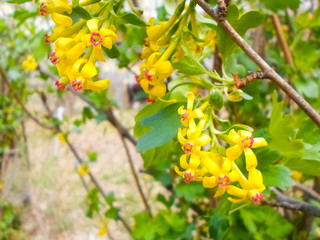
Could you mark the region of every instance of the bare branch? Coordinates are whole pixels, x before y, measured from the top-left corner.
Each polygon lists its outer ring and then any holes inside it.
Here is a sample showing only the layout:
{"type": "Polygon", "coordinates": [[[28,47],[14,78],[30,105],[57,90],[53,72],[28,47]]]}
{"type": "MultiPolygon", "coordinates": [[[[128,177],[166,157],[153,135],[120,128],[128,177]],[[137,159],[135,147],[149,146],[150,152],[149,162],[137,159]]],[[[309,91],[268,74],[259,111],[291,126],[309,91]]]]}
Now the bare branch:
{"type": "Polygon", "coordinates": [[[299,190],[304,192],[305,193],[310,197],[320,202],[320,194],[313,190],[308,188],[304,185],[298,182],[296,182],[296,185],[295,183],[294,188],[299,189],[299,190]]]}
{"type": "Polygon", "coordinates": [[[222,27],[233,40],[247,55],[247,56],[259,66],[267,77],[269,78],[285,92],[294,102],[298,104],[301,108],[316,124],[320,129],[320,116],[318,112],[304,99],[296,92],[292,86],[291,86],[279,75],[262,59],[234,29],[227,20],[220,21],[219,15],[217,13],[210,5],[203,0],[192,0],[195,2],[208,14],[215,20],[216,20],[220,27],[222,27]]]}
{"type": "Polygon", "coordinates": [[[312,215],[316,217],[320,217],[320,208],[316,206],[309,203],[300,201],[293,199],[290,198],[286,196],[274,187],[272,187],[268,188],[275,193],[277,202],[265,201],[263,201],[263,205],[264,204],[276,207],[280,207],[293,210],[294,211],[300,211],[310,215],[312,215]]]}
{"type": "Polygon", "coordinates": [[[264,72],[258,71],[256,72],[249,72],[249,74],[244,78],[236,78],[235,81],[236,87],[239,89],[243,88],[245,86],[249,83],[258,79],[262,79],[266,78],[264,72]]]}
{"type": "Polygon", "coordinates": [[[0,66],[0,74],[6,85],[8,86],[9,90],[17,102],[25,113],[36,123],[40,126],[44,128],[49,130],[53,130],[56,129],[52,126],[49,126],[45,124],[40,121],[32,114],[29,111],[23,103],[22,101],[14,91],[12,90],[10,82],[7,76],[2,68],[0,66]]]}
{"type": "Polygon", "coordinates": [[[143,191],[137,174],[135,170],[132,158],[128,147],[126,141],[125,143],[124,135],[122,132],[122,131],[116,120],[111,107],[106,111],[106,114],[110,120],[111,121],[115,122],[116,128],[118,132],[124,147],[130,167],[132,174],[134,178],[135,183],[138,189],[140,195],[143,201],[145,207],[148,212],[150,212],[149,213],[151,217],[151,210],[146,197],[143,191]]]}

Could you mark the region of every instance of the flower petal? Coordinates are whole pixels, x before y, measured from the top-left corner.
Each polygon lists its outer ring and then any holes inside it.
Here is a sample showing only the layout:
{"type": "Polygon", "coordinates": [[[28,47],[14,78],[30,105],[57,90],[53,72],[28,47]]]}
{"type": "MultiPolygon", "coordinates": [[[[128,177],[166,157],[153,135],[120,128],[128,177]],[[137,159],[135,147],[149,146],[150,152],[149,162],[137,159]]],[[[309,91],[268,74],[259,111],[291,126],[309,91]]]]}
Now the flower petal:
{"type": "Polygon", "coordinates": [[[203,187],[208,188],[212,188],[216,186],[217,186],[218,182],[217,184],[217,178],[214,176],[209,177],[205,176],[203,179],[203,187]]]}
{"type": "Polygon", "coordinates": [[[98,32],[98,26],[99,20],[97,19],[91,19],[87,21],[87,25],[91,33],[92,32],[98,32]]]}
{"type": "Polygon", "coordinates": [[[92,52],[94,56],[96,59],[101,61],[104,62],[106,61],[102,50],[101,45],[97,45],[99,46],[94,46],[93,48],[93,52],[92,52]]]}
{"type": "Polygon", "coordinates": [[[190,168],[189,165],[186,160],[187,156],[187,154],[185,154],[181,156],[180,159],[180,165],[183,169],[187,169],[190,168]]]}
{"type": "Polygon", "coordinates": [[[227,148],[226,153],[227,158],[231,160],[232,161],[238,158],[241,154],[243,150],[242,149],[239,145],[234,145],[234,146],[227,148]]]}
{"type": "Polygon", "coordinates": [[[230,145],[234,145],[238,143],[240,141],[241,141],[239,134],[233,129],[229,132],[229,133],[227,137],[227,141],[230,145]]]}
{"type": "Polygon", "coordinates": [[[199,167],[200,163],[200,158],[194,154],[191,154],[189,162],[190,168],[195,169],[197,169],[199,167]]]}
{"type": "Polygon", "coordinates": [[[90,79],[96,75],[97,75],[97,70],[94,64],[90,61],[88,61],[84,66],[81,71],[81,75],[88,79],[90,79]]]}
{"type": "Polygon", "coordinates": [[[254,141],[252,145],[252,148],[256,148],[261,147],[269,145],[268,144],[264,138],[255,138],[253,139],[254,141]]]}
{"type": "Polygon", "coordinates": [[[249,148],[245,148],[244,150],[246,162],[246,169],[249,171],[257,166],[257,159],[253,151],[249,148]]]}
{"type": "Polygon", "coordinates": [[[225,187],[219,187],[217,191],[214,196],[215,198],[218,197],[222,196],[225,192],[227,189],[226,185],[225,187]]]}
{"type": "Polygon", "coordinates": [[[101,80],[93,82],[94,81],[86,81],[84,87],[84,89],[87,89],[95,91],[100,91],[105,89],[109,86],[110,82],[110,80],[108,79],[104,80],[101,80]]]}

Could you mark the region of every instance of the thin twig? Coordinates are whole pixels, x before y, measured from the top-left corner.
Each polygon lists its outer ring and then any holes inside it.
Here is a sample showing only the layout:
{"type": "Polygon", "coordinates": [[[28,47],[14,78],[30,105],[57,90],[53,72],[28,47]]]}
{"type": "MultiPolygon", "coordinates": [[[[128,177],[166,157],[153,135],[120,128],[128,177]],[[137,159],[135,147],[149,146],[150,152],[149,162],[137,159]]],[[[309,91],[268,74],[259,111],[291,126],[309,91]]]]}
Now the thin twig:
{"type": "Polygon", "coordinates": [[[24,143],[24,149],[25,155],[27,166],[28,170],[30,166],[29,150],[28,147],[28,141],[26,133],[25,124],[24,120],[22,120],[21,123],[22,131],[22,135],[24,143]]]}
{"type": "MultiPolygon", "coordinates": [[[[124,137],[128,139],[134,146],[135,144],[136,146],[137,142],[127,129],[121,124],[119,120],[115,118],[111,121],[109,117],[107,115],[107,120],[114,126],[116,126],[116,124],[120,127],[124,137]]],[[[104,109],[100,109],[96,107],[94,103],[88,100],[83,94],[73,91],[71,88],[67,87],[66,89],[71,93],[76,96],[78,97],[96,110],[100,113],[104,113],[107,111],[104,109]]],[[[58,80],[57,77],[50,72],[49,72],[43,69],[45,68],[39,66],[37,70],[42,73],[46,75],[55,81],[58,80]]],[[[135,74],[133,71],[132,74],[135,74]]],[[[129,69],[132,71],[130,68],[129,69]]]]}
{"type": "Polygon", "coordinates": [[[49,126],[45,124],[40,121],[34,116],[29,111],[23,103],[22,101],[14,91],[12,90],[10,82],[7,76],[2,68],[0,66],[0,74],[2,78],[6,84],[8,86],[9,90],[17,102],[25,113],[36,123],[40,126],[44,128],[49,130],[53,130],[54,128],[53,126],[49,126]]]}
{"type": "Polygon", "coordinates": [[[258,71],[256,72],[249,72],[249,74],[244,78],[237,78],[235,79],[235,83],[237,88],[240,89],[247,85],[249,83],[258,79],[262,79],[266,78],[264,72],[258,71]]]}
{"type": "MultiPolygon", "coordinates": [[[[82,164],[84,162],[76,150],[73,144],[69,141],[67,137],[65,137],[66,142],[69,148],[77,160],[79,164],[82,164]]],[[[91,172],[88,173],[90,179],[103,197],[106,195],[103,189],[99,183],[91,172]]],[[[45,92],[40,92],[42,102],[51,118],[53,118],[52,112],[49,107],[47,103],[47,99],[44,93],[45,92]]],[[[127,231],[131,234],[132,230],[128,224],[120,214],[118,212],[117,216],[119,220],[120,220],[127,231]]],[[[60,133],[63,133],[60,127],[61,126],[56,126],[56,130],[60,133]]]]}
{"type": "Polygon", "coordinates": [[[294,188],[298,189],[303,192],[307,194],[310,197],[320,202],[320,194],[313,190],[308,188],[304,185],[298,182],[296,182],[294,186],[294,188]]]}
{"type": "Polygon", "coordinates": [[[272,21],[277,34],[277,38],[281,49],[283,51],[284,57],[287,63],[293,68],[295,67],[291,52],[290,50],[287,42],[284,35],[279,17],[277,14],[273,13],[272,16],[272,21]]]}
{"type": "Polygon", "coordinates": [[[148,212],[150,212],[149,213],[151,217],[151,210],[149,205],[147,199],[144,194],[137,174],[135,170],[132,158],[128,147],[123,135],[122,131],[120,127],[115,120],[111,120],[111,119],[115,119],[115,117],[111,107],[106,111],[106,114],[110,120],[111,121],[115,122],[116,126],[115,126],[118,132],[124,147],[130,167],[132,174],[134,178],[135,183],[138,189],[140,195],[143,201],[145,207],[148,212]]]}
{"type": "Polygon", "coordinates": [[[208,14],[218,23],[220,27],[222,27],[233,40],[247,55],[247,56],[259,66],[267,77],[269,78],[285,92],[292,100],[298,104],[301,108],[316,124],[320,129],[320,116],[318,112],[304,99],[296,92],[292,86],[291,86],[279,75],[262,59],[234,29],[227,20],[220,21],[219,17],[216,11],[207,3],[203,0],[193,0],[208,14]]]}
{"type": "Polygon", "coordinates": [[[280,207],[293,210],[294,211],[300,211],[313,216],[320,217],[320,208],[316,206],[309,203],[300,201],[293,199],[290,198],[286,196],[274,187],[270,187],[269,189],[276,194],[276,198],[277,202],[265,201],[263,201],[263,205],[264,204],[276,207],[280,207]]]}

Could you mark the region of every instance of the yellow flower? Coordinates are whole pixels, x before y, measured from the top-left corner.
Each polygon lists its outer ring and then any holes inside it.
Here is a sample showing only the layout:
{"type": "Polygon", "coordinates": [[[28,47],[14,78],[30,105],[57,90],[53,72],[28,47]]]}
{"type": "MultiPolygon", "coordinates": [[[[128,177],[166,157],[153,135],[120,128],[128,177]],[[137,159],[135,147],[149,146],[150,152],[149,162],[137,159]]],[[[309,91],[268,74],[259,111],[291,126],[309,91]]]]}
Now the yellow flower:
{"type": "Polygon", "coordinates": [[[239,130],[237,133],[233,128],[229,133],[226,141],[232,146],[227,149],[226,152],[226,156],[232,161],[239,157],[240,156],[242,152],[244,152],[246,161],[246,169],[249,171],[257,166],[257,160],[255,155],[251,149],[252,148],[256,148],[260,147],[267,146],[267,141],[263,138],[253,138],[251,132],[243,130],[239,130]]]}
{"type": "Polygon", "coordinates": [[[90,171],[88,166],[86,165],[88,164],[83,163],[81,164],[80,164],[77,168],[78,173],[82,176],[83,176],[87,175],[90,171]]]}
{"type": "Polygon", "coordinates": [[[303,176],[301,172],[296,171],[292,171],[292,175],[291,178],[297,181],[299,181],[302,177],[303,176]]]}
{"type": "Polygon", "coordinates": [[[100,229],[98,233],[98,236],[102,237],[103,236],[108,233],[108,229],[106,224],[101,221],[100,224],[100,229]]]}
{"type": "Polygon", "coordinates": [[[50,59],[51,63],[56,65],[60,76],[62,77],[67,75],[67,71],[71,71],[71,66],[76,62],[83,53],[85,51],[86,47],[82,42],[78,42],[72,38],[66,38],[62,37],[57,39],[54,45],[55,52],[50,53],[50,59]],[[67,67],[70,66],[69,68],[67,67]]]}
{"type": "Polygon", "coordinates": [[[35,60],[33,56],[31,55],[29,55],[26,60],[22,63],[22,67],[27,70],[35,70],[38,66],[38,65],[35,60]]]}
{"type": "MultiPolygon", "coordinates": [[[[178,110],[178,112],[181,116],[182,117],[181,122],[185,127],[188,127],[190,121],[194,121],[194,118],[198,118],[201,119],[205,118],[203,112],[206,108],[208,104],[207,102],[201,105],[202,106],[198,108],[193,110],[194,100],[194,96],[193,92],[188,92],[187,95],[188,102],[187,103],[187,109],[184,109],[184,108],[183,104],[178,110]]],[[[192,123],[193,126],[196,123],[192,123]]]]}
{"type": "Polygon", "coordinates": [[[73,23],[72,18],[68,16],[61,14],[53,12],[51,18],[52,16],[52,20],[56,23],[55,24],[59,26],[68,27],[72,25],[73,23]]]}
{"type": "Polygon", "coordinates": [[[115,33],[115,29],[113,26],[112,29],[108,29],[104,27],[98,29],[99,21],[98,19],[89,19],[91,20],[87,21],[87,26],[90,30],[90,34],[87,34],[83,35],[82,40],[85,44],[87,46],[93,45],[93,51],[92,53],[96,59],[105,62],[105,58],[102,50],[102,46],[103,46],[108,49],[112,48],[113,41],[114,43],[118,38],[117,34],[115,33]]]}
{"type": "Polygon", "coordinates": [[[188,155],[189,154],[185,154],[180,157],[180,166],[186,171],[180,171],[178,167],[176,166],[175,165],[175,170],[177,174],[183,177],[185,182],[188,183],[189,183],[193,181],[202,181],[202,179],[203,175],[207,173],[207,170],[205,168],[199,169],[198,168],[200,164],[200,157],[194,154],[188,155]],[[189,163],[187,162],[187,158],[189,155],[189,163]]]}
{"type": "Polygon", "coordinates": [[[46,16],[50,14],[51,13],[61,13],[66,12],[71,15],[72,9],[71,5],[68,4],[68,0],[45,0],[41,2],[40,8],[40,12],[42,16],[46,16]]]}
{"type": "Polygon", "coordinates": [[[230,201],[236,203],[242,202],[246,200],[252,198],[250,199],[254,202],[252,203],[258,204],[260,200],[263,200],[263,195],[261,192],[266,188],[263,184],[263,182],[262,175],[260,171],[254,168],[249,171],[248,177],[248,181],[242,174],[243,173],[238,172],[237,179],[239,182],[242,188],[236,187],[231,185],[227,187],[227,192],[231,195],[239,197],[241,199],[234,199],[230,197],[227,199],[230,201]]]}
{"type": "Polygon", "coordinates": [[[218,185],[219,187],[214,197],[218,197],[224,194],[230,182],[234,180],[231,176],[230,172],[231,170],[231,162],[228,158],[224,157],[220,154],[208,153],[206,157],[203,160],[202,164],[212,176],[205,176],[203,179],[203,186],[206,188],[213,188],[217,186],[218,185]]]}
{"type": "Polygon", "coordinates": [[[140,84],[145,93],[149,94],[148,95],[147,102],[149,102],[154,103],[157,98],[160,97],[164,96],[166,93],[166,85],[163,83],[156,84],[146,79],[142,79],[140,82],[140,84]]]}
{"type": "Polygon", "coordinates": [[[164,79],[168,78],[172,74],[174,70],[172,66],[171,62],[165,59],[161,58],[162,53],[160,52],[156,52],[152,54],[151,54],[148,59],[146,59],[144,63],[141,64],[140,70],[143,76],[143,77],[140,78],[144,78],[150,81],[154,81],[156,83],[161,83],[164,79]]]}
{"type": "Polygon", "coordinates": [[[107,80],[101,80],[93,82],[92,78],[97,75],[97,71],[94,64],[92,62],[85,59],[80,59],[75,62],[70,72],[68,72],[68,76],[71,81],[71,85],[74,91],[80,90],[83,89],[90,89],[96,91],[98,91],[106,89],[110,83],[110,80],[106,79],[107,80]]]}
{"type": "MultiPolygon", "coordinates": [[[[201,148],[201,147],[205,145],[212,140],[211,139],[208,135],[207,135],[203,133],[202,132],[207,121],[206,117],[205,119],[200,120],[198,124],[190,125],[189,123],[189,128],[187,129],[183,129],[183,131],[180,127],[178,130],[178,138],[179,142],[183,145],[182,148],[184,152],[188,154],[192,153],[196,154],[200,154],[201,148]],[[187,138],[184,137],[187,136],[187,138]]],[[[189,122],[192,123],[192,121],[189,122]]]]}

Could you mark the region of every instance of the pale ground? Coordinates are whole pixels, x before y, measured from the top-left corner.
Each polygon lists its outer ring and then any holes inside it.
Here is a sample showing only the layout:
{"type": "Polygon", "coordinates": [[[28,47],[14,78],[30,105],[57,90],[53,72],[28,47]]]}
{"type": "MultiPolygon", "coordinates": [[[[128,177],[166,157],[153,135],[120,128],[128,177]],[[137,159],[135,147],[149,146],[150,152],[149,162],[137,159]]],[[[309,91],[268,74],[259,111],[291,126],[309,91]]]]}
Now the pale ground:
{"type": "MultiPolygon", "coordinates": [[[[85,198],[87,193],[75,168],[76,161],[66,144],[58,140],[58,136],[53,136],[51,132],[43,129],[30,120],[26,122],[30,163],[30,169],[27,168],[22,145],[19,149],[20,153],[10,164],[4,177],[5,182],[2,197],[9,200],[22,209],[23,217],[23,231],[26,236],[22,239],[33,240],[80,240],[113,239],[105,235],[99,239],[97,235],[99,228],[99,217],[95,215],[94,219],[90,219],[85,216],[86,208],[85,198]],[[28,195],[30,199],[30,204],[23,208],[22,202],[28,195]]],[[[90,163],[90,169],[101,184],[106,193],[114,192],[116,199],[115,205],[121,207],[121,213],[131,225],[133,215],[144,210],[142,202],[133,180],[124,150],[117,132],[106,120],[98,125],[91,119],[87,124],[81,127],[81,133],[71,132],[70,139],[81,156],[86,160],[86,151],[98,152],[98,161],[90,163]]],[[[153,181],[151,177],[139,172],[140,179],[143,183],[143,189],[150,201],[155,198],[158,191],[163,191],[159,183],[153,181]]],[[[78,98],[69,97],[63,105],[67,105],[66,115],[73,116],[71,119],[81,118],[80,110],[83,103],[78,98]]],[[[131,239],[120,223],[110,220],[108,226],[110,233],[114,239],[131,239]]],[[[117,114],[126,127],[134,126],[133,118],[135,110],[128,110],[124,112],[117,112],[117,114]]],[[[143,163],[141,157],[137,154],[133,145],[127,142],[134,160],[136,170],[142,169],[143,163]]],[[[29,102],[28,106],[43,112],[37,104],[38,100],[34,97],[29,102]]],[[[66,125],[64,129],[72,130],[72,124],[66,125]]],[[[89,183],[89,178],[85,175],[85,180],[89,183]]],[[[50,105],[56,106],[57,102],[50,105]]]]}

